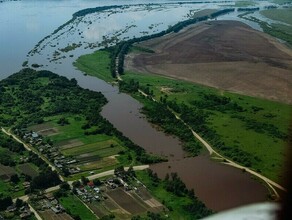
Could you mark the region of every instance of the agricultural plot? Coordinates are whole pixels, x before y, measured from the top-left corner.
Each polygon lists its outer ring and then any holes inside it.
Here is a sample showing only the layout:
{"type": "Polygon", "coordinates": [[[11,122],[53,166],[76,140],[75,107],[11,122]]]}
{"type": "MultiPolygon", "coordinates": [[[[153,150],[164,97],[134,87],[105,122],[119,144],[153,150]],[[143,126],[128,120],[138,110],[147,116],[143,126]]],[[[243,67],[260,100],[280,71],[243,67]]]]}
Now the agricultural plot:
{"type": "Polygon", "coordinates": [[[61,213],[57,214],[52,211],[53,210],[45,210],[47,211],[42,211],[40,212],[41,216],[44,220],[73,220],[73,218],[69,215],[66,213],[61,213]]]}
{"type": "Polygon", "coordinates": [[[0,179],[5,181],[9,180],[12,175],[16,174],[16,172],[14,168],[7,166],[3,166],[5,165],[0,164],[0,179]]]}
{"type": "Polygon", "coordinates": [[[45,137],[54,135],[58,134],[59,131],[58,130],[53,124],[49,123],[42,123],[44,124],[34,125],[28,128],[28,130],[32,130],[45,137]]]}
{"type": "Polygon", "coordinates": [[[70,115],[63,116],[57,115],[58,116],[47,117],[45,123],[29,127],[29,130],[36,132],[44,137],[44,140],[50,140],[52,146],[48,149],[49,146],[44,146],[38,147],[45,156],[50,160],[55,157],[54,162],[57,167],[67,167],[70,171],[71,174],[75,175],[81,172],[110,168],[119,163],[116,157],[119,153],[124,151],[125,149],[116,138],[101,134],[91,135],[85,135],[82,127],[86,122],[82,117],[70,115]],[[68,124],[62,125],[58,123],[61,118],[66,118],[68,124]],[[55,131],[55,134],[49,133],[51,131],[55,131]]]}
{"type": "Polygon", "coordinates": [[[37,168],[36,168],[30,163],[23,163],[25,164],[20,164],[18,167],[18,168],[20,171],[20,172],[33,178],[34,176],[35,178],[38,174],[37,168]]]}
{"type": "Polygon", "coordinates": [[[122,208],[132,214],[139,214],[145,212],[146,212],[148,207],[143,206],[142,204],[123,190],[120,188],[116,189],[106,193],[112,199],[122,208]]]}

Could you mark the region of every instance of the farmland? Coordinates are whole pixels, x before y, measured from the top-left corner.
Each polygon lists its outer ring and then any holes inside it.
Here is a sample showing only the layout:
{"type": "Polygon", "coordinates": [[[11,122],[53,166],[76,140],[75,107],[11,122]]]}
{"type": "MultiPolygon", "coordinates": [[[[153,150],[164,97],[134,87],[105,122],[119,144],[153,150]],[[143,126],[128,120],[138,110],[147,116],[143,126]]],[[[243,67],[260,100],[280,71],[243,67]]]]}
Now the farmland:
{"type": "Polygon", "coordinates": [[[65,119],[69,120],[67,125],[62,126],[57,123],[60,118],[60,116],[47,117],[45,123],[38,125],[33,125],[28,129],[35,131],[45,137],[45,139],[50,140],[60,153],[66,157],[74,158],[78,161],[71,166],[80,168],[81,174],[76,175],[76,177],[80,176],[83,172],[90,171],[94,171],[99,172],[103,170],[109,169],[119,164],[119,153],[125,151],[125,148],[120,140],[114,137],[102,134],[92,135],[89,136],[84,134],[84,130],[82,127],[86,121],[80,116],[67,115],[65,119]]]}
{"type": "Polygon", "coordinates": [[[290,95],[292,82],[291,70],[292,68],[292,52],[270,37],[254,30],[242,23],[233,21],[219,21],[215,22],[204,22],[198,25],[192,27],[183,32],[168,35],[139,43],[138,46],[144,47],[155,51],[157,53],[142,53],[129,55],[125,63],[126,69],[138,72],[145,72],[163,75],[200,84],[251,96],[258,97],[288,103],[292,102],[290,95]]]}

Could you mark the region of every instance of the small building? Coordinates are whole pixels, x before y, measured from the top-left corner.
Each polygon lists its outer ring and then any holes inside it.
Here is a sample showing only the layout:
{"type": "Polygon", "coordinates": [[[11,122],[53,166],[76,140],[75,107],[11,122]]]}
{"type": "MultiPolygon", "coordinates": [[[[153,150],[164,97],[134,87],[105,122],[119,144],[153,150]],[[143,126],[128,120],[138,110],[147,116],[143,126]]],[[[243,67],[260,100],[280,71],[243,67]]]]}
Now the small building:
{"type": "Polygon", "coordinates": [[[33,139],[34,137],[34,139],[39,137],[39,136],[36,132],[32,132],[32,134],[31,135],[33,139]]]}
{"type": "Polygon", "coordinates": [[[61,213],[61,210],[56,208],[57,207],[53,207],[52,205],[51,209],[54,213],[59,214],[57,213],[61,213]]]}
{"type": "Polygon", "coordinates": [[[88,186],[92,188],[95,186],[93,182],[94,181],[90,181],[87,183],[87,187],[88,186]]]}

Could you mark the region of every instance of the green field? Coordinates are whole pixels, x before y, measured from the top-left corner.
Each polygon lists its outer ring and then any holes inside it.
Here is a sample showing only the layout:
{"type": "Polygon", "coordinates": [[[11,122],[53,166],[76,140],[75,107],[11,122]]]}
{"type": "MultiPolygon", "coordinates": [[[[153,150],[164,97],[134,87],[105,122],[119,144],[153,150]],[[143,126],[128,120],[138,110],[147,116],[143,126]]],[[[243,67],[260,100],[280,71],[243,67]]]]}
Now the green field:
{"type": "Polygon", "coordinates": [[[113,155],[118,154],[119,151],[124,150],[118,143],[112,140],[109,140],[105,141],[89,144],[81,146],[75,147],[68,149],[66,149],[62,151],[64,155],[68,155],[77,156],[84,154],[89,154],[92,156],[106,157],[109,156],[113,155]]]}
{"type": "Polygon", "coordinates": [[[74,195],[69,194],[68,196],[60,198],[59,200],[61,204],[66,210],[71,215],[78,216],[83,220],[95,220],[96,218],[95,216],[82,202],[74,195]]]}
{"type": "Polygon", "coordinates": [[[92,54],[80,56],[74,63],[75,68],[76,67],[83,72],[89,75],[97,77],[108,82],[114,81],[111,75],[109,67],[110,63],[109,52],[105,51],[97,51],[92,54]]]}
{"type": "Polygon", "coordinates": [[[290,8],[288,9],[274,9],[264,10],[260,12],[263,15],[268,18],[276,21],[280,21],[285,23],[288,24],[292,25],[292,9],[290,8]]]}
{"type": "MultiPolygon", "coordinates": [[[[287,141],[273,134],[273,131],[266,130],[259,128],[258,130],[252,127],[258,127],[265,126],[270,127],[280,134],[287,134],[291,115],[291,106],[284,104],[266,100],[241,95],[218,90],[211,88],[182,81],[175,80],[159,76],[148,74],[137,74],[128,72],[122,78],[126,81],[133,79],[139,82],[140,86],[149,87],[150,92],[152,90],[155,98],[159,100],[166,97],[169,101],[173,100],[180,104],[184,103],[192,108],[207,102],[205,95],[214,95],[217,97],[223,97],[230,98],[231,103],[235,103],[245,111],[240,112],[229,110],[217,110],[210,108],[203,107],[199,109],[208,114],[207,121],[208,128],[214,130],[220,138],[226,145],[244,152],[248,155],[252,155],[255,159],[252,164],[252,168],[274,180],[278,180],[280,176],[279,172],[283,167],[283,165],[287,141]]],[[[226,155],[231,158],[235,158],[239,155],[226,155]]],[[[205,138],[208,142],[212,143],[212,140],[205,138]]]]}

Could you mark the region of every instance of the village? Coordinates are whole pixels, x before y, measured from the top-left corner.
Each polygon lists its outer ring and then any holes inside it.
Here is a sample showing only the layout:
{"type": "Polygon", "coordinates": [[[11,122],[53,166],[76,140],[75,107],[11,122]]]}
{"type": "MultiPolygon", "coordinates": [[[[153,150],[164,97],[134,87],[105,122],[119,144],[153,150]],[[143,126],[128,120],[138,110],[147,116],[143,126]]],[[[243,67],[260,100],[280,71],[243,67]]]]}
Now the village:
{"type": "Polygon", "coordinates": [[[17,129],[13,132],[19,136],[27,143],[28,143],[33,147],[36,149],[50,161],[57,168],[66,176],[73,174],[79,173],[81,171],[79,167],[73,166],[72,165],[77,163],[78,162],[75,158],[71,156],[69,157],[65,157],[61,152],[58,147],[53,145],[52,143],[47,143],[51,141],[45,141],[42,135],[34,131],[28,131],[25,129],[17,129]]]}

